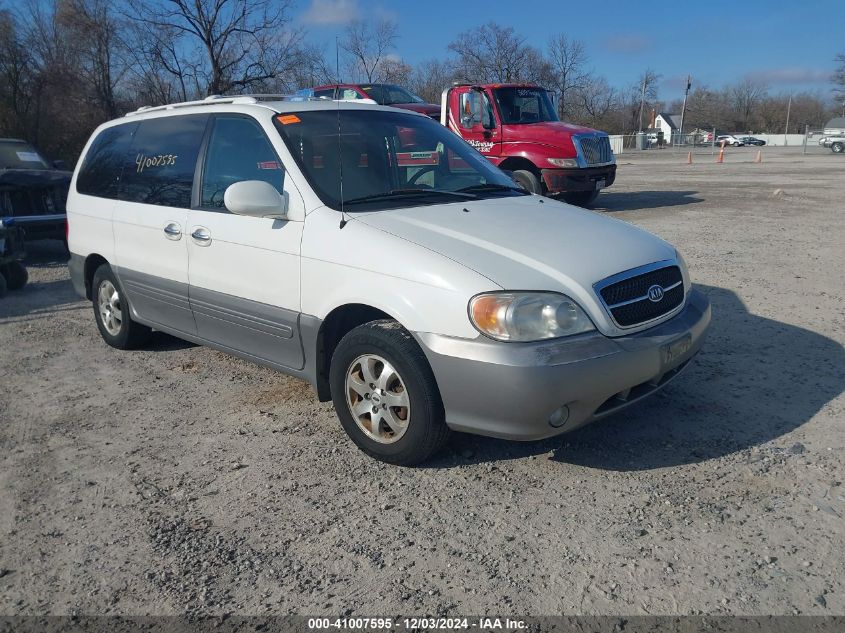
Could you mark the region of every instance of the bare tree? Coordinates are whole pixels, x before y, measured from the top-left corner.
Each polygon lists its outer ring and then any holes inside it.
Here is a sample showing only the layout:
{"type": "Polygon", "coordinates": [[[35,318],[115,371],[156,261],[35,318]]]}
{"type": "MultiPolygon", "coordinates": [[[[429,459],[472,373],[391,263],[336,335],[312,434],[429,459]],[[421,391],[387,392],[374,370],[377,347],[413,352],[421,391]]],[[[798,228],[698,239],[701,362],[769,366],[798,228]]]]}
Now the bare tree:
{"type": "Polygon", "coordinates": [[[643,128],[643,118],[646,107],[651,106],[658,96],[657,85],[661,75],[648,67],[640,76],[636,84],[631,89],[631,95],[629,95],[629,104],[637,104],[637,129],[641,131],[643,128]]]}
{"type": "MultiPolygon", "coordinates": [[[[241,91],[284,76],[298,65],[301,33],[290,28],[290,0],[163,0],[153,3],[142,0],[129,0],[131,16],[149,32],[171,32],[175,37],[169,41],[181,54],[200,58],[203,62],[195,67],[197,76],[207,95],[241,91]]],[[[169,58],[166,49],[161,57],[162,63],[169,58]]],[[[171,63],[171,71],[179,72],[175,65],[171,63]]]]}
{"type": "Polygon", "coordinates": [[[731,106],[735,115],[735,126],[743,131],[748,131],[753,112],[760,102],[765,97],[768,87],[763,83],[747,78],[729,87],[728,92],[731,106]]]}
{"type": "Polygon", "coordinates": [[[414,92],[428,102],[438,104],[441,100],[442,91],[450,85],[455,78],[455,71],[450,62],[435,59],[422,62],[415,68],[410,81],[410,86],[414,92]]]}
{"type": "Polygon", "coordinates": [[[533,80],[541,73],[536,63],[543,59],[541,54],[526,43],[524,37],[517,34],[512,27],[505,27],[490,21],[490,23],[462,33],[448,46],[457,56],[455,64],[466,80],[482,82],[505,82],[533,80]]]}
{"type": "Polygon", "coordinates": [[[347,26],[344,37],[340,45],[351,56],[350,69],[355,79],[360,78],[368,82],[374,82],[382,79],[386,69],[386,63],[389,67],[388,54],[393,47],[397,36],[397,27],[393,21],[386,19],[381,19],[373,26],[368,22],[357,20],[353,21],[347,26]]]}
{"type": "Polygon", "coordinates": [[[547,48],[548,62],[551,70],[552,86],[558,94],[558,114],[563,118],[567,118],[572,112],[574,104],[570,104],[576,92],[587,85],[590,79],[585,67],[588,59],[584,44],[579,40],[570,39],[562,34],[551,39],[547,48]]]}
{"type": "Polygon", "coordinates": [[[834,84],[834,92],[839,103],[842,103],[842,115],[845,116],[845,53],[841,53],[836,56],[835,61],[837,63],[837,67],[833,75],[832,80],[834,84]]]}

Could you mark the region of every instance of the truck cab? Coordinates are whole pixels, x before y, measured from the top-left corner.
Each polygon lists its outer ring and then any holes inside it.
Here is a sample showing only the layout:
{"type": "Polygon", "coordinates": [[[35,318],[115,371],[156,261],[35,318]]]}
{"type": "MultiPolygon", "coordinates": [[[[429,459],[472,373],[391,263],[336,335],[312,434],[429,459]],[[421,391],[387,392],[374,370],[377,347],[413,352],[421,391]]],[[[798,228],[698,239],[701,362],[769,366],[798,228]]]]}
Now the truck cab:
{"type": "Polygon", "coordinates": [[[442,93],[441,123],[460,136],[500,168],[511,171],[515,180],[530,192],[560,198],[577,205],[586,205],[593,202],[601,190],[613,184],[616,170],[616,162],[606,133],[560,121],[549,93],[544,88],[531,84],[456,84],[442,93]]]}

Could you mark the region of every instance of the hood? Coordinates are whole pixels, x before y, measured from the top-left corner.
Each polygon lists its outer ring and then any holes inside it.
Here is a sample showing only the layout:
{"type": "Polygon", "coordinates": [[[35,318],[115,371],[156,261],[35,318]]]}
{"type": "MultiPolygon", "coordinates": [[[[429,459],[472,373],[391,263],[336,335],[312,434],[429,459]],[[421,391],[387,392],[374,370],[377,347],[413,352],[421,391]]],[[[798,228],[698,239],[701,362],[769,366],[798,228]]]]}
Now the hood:
{"type": "Polygon", "coordinates": [[[13,169],[0,169],[0,186],[29,187],[47,187],[67,185],[70,181],[72,176],[72,172],[60,170],[13,169]]]}
{"type": "Polygon", "coordinates": [[[390,107],[395,107],[412,111],[424,114],[430,117],[439,119],[441,110],[440,106],[434,104],[424,103],[409,103],[405,104],[391,104],[390,107]]]}
{"type": "Polygon", "coordinates": [[[675,258],[675,249],[663,240],[628,223],[550,199],[532,196],[489,199],[470,202],[379,211],[354,216],[364,223],[434,251],[469,268],[490,279],[492,283],[505,290],[545,290],[562,292],[577,300],[586,308],[602,310],[592,289],[593,284],[612,275],[646,264],[675,258]]]}
{"type": "Polygon", "coordinates": [[[514,140],[531,142],[557,146],[568,145],[570,137],[577,134],[596,134],[596,130],[585,127],[557,121],[515,125],[506,125],[503,130],[506,140],[514,140]]]}

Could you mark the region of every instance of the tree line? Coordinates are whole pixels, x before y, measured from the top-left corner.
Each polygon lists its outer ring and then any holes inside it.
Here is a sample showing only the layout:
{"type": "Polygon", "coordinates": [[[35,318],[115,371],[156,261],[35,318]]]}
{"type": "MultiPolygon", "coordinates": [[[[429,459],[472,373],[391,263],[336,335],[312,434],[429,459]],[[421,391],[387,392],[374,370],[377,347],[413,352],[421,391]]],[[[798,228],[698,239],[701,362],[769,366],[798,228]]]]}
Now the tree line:
{"type": "MultiPolygon", "coordinates": [[[[613,86],[591,66],[587,44],[561,33],[538,47],[512,28],[491,22],[458,34],[442,55],[411,66],[402,60],[397,25],[389,19],[350,22],[336,44],[320,46],[308,40],[306,31],[293,22],[293,0],[29,0],[28,4],[0,10],[0,136],[22,137],[34,143],[51,157],[74,162],[94,127],[137,107],[202,98],[210,94],[289,93],[303,87],[340,81],[398,83],[430,102],[439,103],[441,91],[454,81],[539,83],[554,92],[561,119],[616,133],[631,133],[648,126],[654,112],[680,113],[681,99],[668,102],[658,100],[659,73],[647,67],[627,85],[613,86]]],[[[845,99],[845,57],[842,53],[833,79],[837,101],[822,93],[771,94],[764,83],[747,79],[719,88],[696,85],[688,97],[684,128],[713,128],[725,131],[785,132],[787,108],[790,112],[789,132],[802,132],[806,124],[817,128],[837,113],[845,99]]]]}

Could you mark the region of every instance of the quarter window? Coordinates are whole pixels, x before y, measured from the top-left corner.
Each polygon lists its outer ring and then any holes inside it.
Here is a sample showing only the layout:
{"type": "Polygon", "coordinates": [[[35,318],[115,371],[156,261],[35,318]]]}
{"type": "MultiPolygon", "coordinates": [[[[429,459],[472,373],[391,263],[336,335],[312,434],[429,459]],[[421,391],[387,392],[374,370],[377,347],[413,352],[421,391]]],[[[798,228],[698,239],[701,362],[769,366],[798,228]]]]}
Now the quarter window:
{"type": "Polygon", "coordinates": [[[191,206],[192,187],[197,158],[208,119],[207,115],[183,115],[141,121],[124,167],[119,196],[121,200],[164,206],[187,208],[191,206]]]}
{"type": "Polygon", "coordinates": [[[249,117],[216,117],[208,148],[203,172],[201,206],[205,208],[224,211],[224,193],[229,186],[237,182],[251,180],[258,180],[267,182],[275,187],[281,194],[283,190],[284,172],[282,164],[259,124],[249,117]]]}
{"type": "Polygon", "coordinates": [[[85,157],[77,177],[76,188],[79,193],[105,198],[116,199],[118,194],[118,187],[122,171],[132,140],[133,135],[138,126],[137,122],[110,127],[102,131],[92,143],[85,157]]]}

